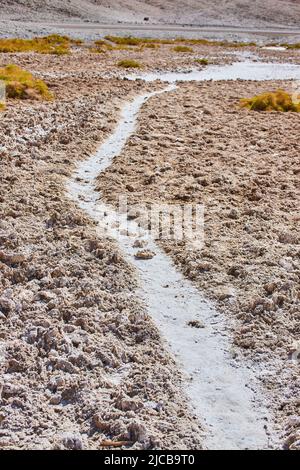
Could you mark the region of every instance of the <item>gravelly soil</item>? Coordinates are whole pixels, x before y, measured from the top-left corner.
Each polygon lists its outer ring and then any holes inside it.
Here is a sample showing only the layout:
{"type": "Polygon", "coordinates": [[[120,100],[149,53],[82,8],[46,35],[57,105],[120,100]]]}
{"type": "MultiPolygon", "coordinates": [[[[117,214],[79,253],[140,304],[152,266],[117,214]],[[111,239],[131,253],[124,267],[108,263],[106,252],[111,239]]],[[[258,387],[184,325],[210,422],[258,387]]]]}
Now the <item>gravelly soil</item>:
{"type": "MultiPolygon", "coordinates": [[[[120,57],[141,58],[146,70],[183,69],[194,66],[194,56],[207,57],[216,63],[231,62],[235,57],[217,48],[197,47],[192,55],[175,54],[164,47],[157,51],[116,51],[107,55],[96,55],[80,52],[64,57],[39,56],[32,54],[0,54],[0,64],[16,63],[45,78],[57,99],[52,103],[10,101],[0,123],[0,264],[1,360],[2,376],[0,448],[79,448],[99,448],[103,439],[130,440],[135,448],[200,448],[202,439],[199,424],[189,409],[180,389],[181,376],[173,360],[163,346],[157,330],[134,294],[136,280],[134,271],[124,262],[115,242],[96,239],[95,226],[65,197],[65,184],[79,159],[88,158],[115,126],[122,103],[142,92],[163,86],[158,83],[150,85],[114,79],[123,72],[115,66],[120,57]]],[[[299,273],[296,225],[299,221],[296,214],[299,117],[295,115],[253,115],[235,108],[237,98],[265,88],[265,84],[239,82],[234,85],[224,83],[184,84],[176,93],[153,99],[143,108],[138,131],[130,140],[123,154],[98,181],[107,201],[114,202],[114,195],[126,192],[131,200],[156,200],[159,194],[169,201],[181,201],[184,195],[206,205],[206,247],[202,253],[187,253],[185,246],[164,245],[179,267],[226,312],[239,318],[239,329],[236,333],[236,354],[244,353],[266,364],[263,382],[273,392],[278,423],[282,428],[288,424],[286,445],[297,447],[299,439],[299,365],[289,360],[292,343],[299,340],[297,277],[299,273]],[[225,296],[218,294],[223,289],[225,296]]],[[[297,61],[297,53],[277,53],[277,60],[297,61]]],[[[265,51],[263,56],[270,58],[273,53],[265,51]]]]}
{"type": "Polygon", "coordinates": [[[250,96],[259,92],[280,87],[291,88],[293,82],[279,83],[238,82],[234,83],[213,82],[202,84],[181,84],[178,90],[150,100],[143,108],[136,133],[131,137],[123,153],[98,180],[99,189],[107,202],[115,203],[119,194],[126,194],[131,204],[158,202],[176,203],[193,202],[205,205],[205,247],[198,252],[183,243],[162,241],[162,245],[185,275],[195,282],[224,311],[238,319],[235,335],[235,355],[246,354],[262,366],[261,379],[266,388],[273,393],[273,404],[279,424],[288,438],[284,445],[293,448],[299,448],[299,361],[291,360],[293,352],[299,348],[299,206],[300,202],[299,181],[299,116],[294,113],[257,113],[239,109],[237,105],[240,97],[250,96]]]}
{"type": "Polygon", "coordinates": [[[26,2],[18,0],[1,0],[1,16],[6,19],[21,20],[34,20],[47,21],[67,20],[78,18],[87,21],[121,22],[142,23],[146,16],[151,23],[205,24],[220,25],[227,24],[237,26],[245,25],[253,27],[262,25],[267,26],[281,25],[298,26],[300,12],[300,8],[296,0],[267,0],[263,3],[258,0],[248,1],[250,0],[221,0],[217,3],[212,0],[202,0],[200,6],[198,0],[179,1],[173,0],[162,1],[116,0],[112,2],[108,0],[71,0],[64,2],[57,0],[27,0],[26,2]]]}
{"type": "MultiPolygon", "coordinates": [[[[83,75],[72,80],[51,79],[49,84],[57,96],[54,103],[9,102],[7,111],[1,114],[0,137],[1,173],[0,200],[1,204],[0,243],[1,389],[1,415],[0,448],[28,449],[76,449],[99,448],[103,439],[129,440],[134,448],[164,447],[201,448],[200,427],[193,417],[180,390],[180,377],[173,360],[163,347],[158,332],[133,293],[136,283],[134,272],[123,260],[114,242],[96,239],[94,225],[65,197],[64,184],[78,159],[88,157],[111,131],[117,120],[119,108],[124,101],[146,89],[143,85],[115,80],[91,79],[83,75]]],[[[34,56],[22,57],[27,66],[35,60],[34,56]]]]}

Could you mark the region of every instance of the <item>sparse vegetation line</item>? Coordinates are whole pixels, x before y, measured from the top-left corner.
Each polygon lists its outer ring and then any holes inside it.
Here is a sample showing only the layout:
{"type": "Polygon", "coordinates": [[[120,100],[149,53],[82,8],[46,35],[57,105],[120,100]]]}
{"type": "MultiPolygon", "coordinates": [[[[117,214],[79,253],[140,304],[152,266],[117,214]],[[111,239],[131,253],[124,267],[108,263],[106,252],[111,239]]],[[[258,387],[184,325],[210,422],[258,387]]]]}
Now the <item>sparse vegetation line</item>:
{"type": "Polygon", "coordinates": [[[11,53],[30,52],[34,52],[44,54],[49,54],[62,55],[69,54],[71,45],[80,45],[83,41],[79,40],[75,40],[68,37],[55,34],[43,37],[38,37],[30,39],[22,39],[18,38],[8,39],[0,39],[0,53],[11,53]]]}

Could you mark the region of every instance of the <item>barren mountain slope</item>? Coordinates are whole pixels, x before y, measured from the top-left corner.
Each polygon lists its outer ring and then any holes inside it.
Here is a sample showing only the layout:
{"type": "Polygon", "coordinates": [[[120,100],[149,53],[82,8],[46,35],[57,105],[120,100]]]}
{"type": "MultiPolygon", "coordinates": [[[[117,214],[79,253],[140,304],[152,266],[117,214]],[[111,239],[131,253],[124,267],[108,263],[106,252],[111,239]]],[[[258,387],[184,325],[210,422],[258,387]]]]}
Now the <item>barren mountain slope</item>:
{"type": "Polygon", "coordinates": [[[66,2],[59,0],[0,0],[0,19],[29,20],[44,20],[49,21],[73,19],[77,18],[83,20],[105,22],[141,22],[148,16],[150,22],[174,23],[207,24],[239,26],[243,25],[252,26],[265,26],[269,25],[294,26],[299,25],[300,15],[300,0],[294,0],[241,0],[221,0],[217,3],[212,0],[173,0],[148,0],[144,1],[134,0],[79,0],[70,0],[66,2]]]}

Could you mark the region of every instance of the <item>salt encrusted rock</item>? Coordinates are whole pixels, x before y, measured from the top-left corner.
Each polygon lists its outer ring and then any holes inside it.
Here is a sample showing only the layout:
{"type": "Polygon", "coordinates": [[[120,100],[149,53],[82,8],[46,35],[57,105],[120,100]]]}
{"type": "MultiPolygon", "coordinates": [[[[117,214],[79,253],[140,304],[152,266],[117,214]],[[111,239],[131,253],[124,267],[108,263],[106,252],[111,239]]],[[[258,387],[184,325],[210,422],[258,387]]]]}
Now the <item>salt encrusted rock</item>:
{"type": "Polygon", "coordinates": [[[138,239],[134,241],[133,246],[135,248],[142,248],[146,246],[147,244],[146,240],[138,239]]]}
{"type": "Polygon", "coordinates": [[[83,450],[84,445],[83,444],[82,436],[80,434],[68,432],[64,433],[61,437],[61,442],[64,448],[68,450],[83,450]]]}
{"type": "Polygon", "coordinates": [[[155,253],[149,250],[140,250],[135,254],[135,258],[138,259],[143,260],[147,260],[152,259],[155,255],[155,253]]]}

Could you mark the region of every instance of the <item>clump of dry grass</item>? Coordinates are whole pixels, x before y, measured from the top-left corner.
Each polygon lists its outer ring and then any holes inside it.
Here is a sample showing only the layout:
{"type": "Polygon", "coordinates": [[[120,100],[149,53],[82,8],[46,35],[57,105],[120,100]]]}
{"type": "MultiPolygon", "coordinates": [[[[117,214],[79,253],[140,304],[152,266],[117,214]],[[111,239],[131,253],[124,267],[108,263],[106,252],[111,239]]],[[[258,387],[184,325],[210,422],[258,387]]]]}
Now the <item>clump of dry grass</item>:
{"type": "Polygon", "coordinates": [[[202,65],[208,65],[209,63],[208,59],[204,58],[197,58],[199,59],[195,59],[195,62],[202,65]]]}
{"type": "Polygon", "coordinates": [[[125,45],[121,44],[116,45],[114,46],[105,40],[99,39],[101,40],[96,40],[94,43],[94,47],[92,47],[88,50],[93,53],[105,53],[109,51],[120,50],[130,50],[130,48],[125,45]]]}
{"type": "Polygon", "coordinates": [[[78,45],[83,44],[81,40],[72,39],[66,36],[57,35],[57,34],[47,36],[43,37],[39,37],[31,39],[20,39],[16,38],[10,39],[0,39],[0,52],[5,53],[36,52],[34,53],[49,54],[61,55],[70,54],[70,45],[78,45]]]}
{"type": "Polygon", "coordinates": [[[172,49],[176,52],[183,53],[192,53],[193,51],[193,49],[191,47],[178,45],[179,46],[174,47],[174,49],[172,49]]]}
{"type": "Polygon", "coordinates": [[[294,101],[292,95],[283,90],[279,89],[272,92],[266,92],[258,95],[251,98],[247,98],[241,99],[240,103],[241,107],[244,107],[256,111],[275,111],[286,112],[290,111],[295,112],[300,112],[300,101],[297,103],[294,101]]]}
{"type": "Polygon", "coordinates": [[[95,40],[94,43],[96,46],[106,46],[108,44],[105,40],[101,39],[97,40],[95,40]]]}
{"type": "Polygon", "coordinates": [[[0,69],[0,80],[4,81],[6,88],[6,95],[8,98],[21,99],[38,99],[49,100],[53,99],[53,97],[44,81],[36,78],[29,72],[15,65],[11,64],[4,67],[0,69]]]}
{"type": "Polygon", "coordinates": [[[141,63],[137,61],[129,59],[125,59],[120,61],[116,64],[120,67],[127,68],[141,68],[143,67],[141,63]]]}
{"type": "Polygon", "coordinates": [[[104,46],[99,46],[101,45],[97,46],[97,45],[94,47],[90,47],[89,50],[91,53],[102,54],[108,53],[107,52],[108,50],[109,49],[104,46]]]}
{"type": "Polygon", "coordinates": [[[160,48],[160,44],[152,43],[148,43],[143,46],[150,49],[155,49],[160,48]]]}
{"type": "Polygon", "coordinates": [[[105,36],[106,41],[107,40],[118,45],[137,46],[138,46],[144,43],[145,40],[138,38],[129,36],[125,37],[121,37],[109,35],[105,36]]]}
{"type": "Polygon", "coordinates": [[[215,40],[199,39],[192,39],[178,38],[174,41],[181,43],[192,45],[199,45],[216,46],[231,47],[235,48],[235,47],[239,48],[243,47],[256,46],[256,42],[235,42],[219,41],[215,40]]]}
{"type": "MultiPolygon", "coordinates": [[[[140,38],[131,36],[123,37],[109,35],[105,36],[105,40],[118,45],[136,46],[140,46],[149,44],[158,45],[164,44],[169,45],[183,44],[187,46],[194,45],[222,46],[227,47],[239,48],[252,46],[256,46],[256,42],[235,42],[219,41],[203,39],[188,39],[180,37],[173,39],[144,38],[140,38]]],[[[149,46],[152,48],[154,46],[149,46]]]]}
{"type": "Polygon", "coordinates": [[[106,40],[116,44],[118,45],[137,46],[143,46],[143,45],[151,48],[158,47],[162,44],[175,44],[177,40],[169,39],[147,38],[141,38],[129,36],[125,37],[123,37],[107,35],[105,38],[106,40]]]}
{"type": "Polygon", "coordinates": [[[290,50],[296,49],[300,49],[300,43],[296,43],[292,44],[284,44],[282,45],[288,49],[292,49],[290,50]]]}
{"type": "Polygon", "coordinates": [[[0,112],[5,110],[6,108],[6,106],[4,102],[0,101],[0,112]]]}

